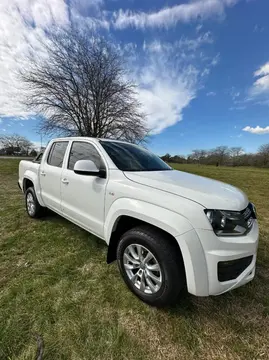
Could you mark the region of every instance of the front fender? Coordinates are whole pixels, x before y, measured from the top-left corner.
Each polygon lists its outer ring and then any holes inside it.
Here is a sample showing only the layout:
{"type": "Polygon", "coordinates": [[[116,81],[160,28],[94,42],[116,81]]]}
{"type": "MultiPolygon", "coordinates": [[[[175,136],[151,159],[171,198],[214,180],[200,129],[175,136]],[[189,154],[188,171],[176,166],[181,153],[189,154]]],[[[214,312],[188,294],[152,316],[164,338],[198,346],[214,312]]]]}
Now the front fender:
{"type": "Polygon", "coordinates": [[[189,230],[194,229],[188,219],[183,216],[165,208],[142,201],[128,198],[121,198],[114,201],[108,211],[104,227],[104,234],[105,240],[109,245],[109,243],[114,226],[116,225],[119,218],[124,215],[132,217],[138,219],[162,229],[163,230],[175,237],[181,235],[189,230]]]}
{"type": "Polygon", "coordinates": [[[35,192],[39,203],[41,206],[45,206],[45,205],[42,199],[41,195],[41,191],[40,187],[38,174],[30,170],[26,170],[24,174],[23,185],[23,191],[24,189],[24,183],[26,179],[30,180],[33,183],[35,192]]]}

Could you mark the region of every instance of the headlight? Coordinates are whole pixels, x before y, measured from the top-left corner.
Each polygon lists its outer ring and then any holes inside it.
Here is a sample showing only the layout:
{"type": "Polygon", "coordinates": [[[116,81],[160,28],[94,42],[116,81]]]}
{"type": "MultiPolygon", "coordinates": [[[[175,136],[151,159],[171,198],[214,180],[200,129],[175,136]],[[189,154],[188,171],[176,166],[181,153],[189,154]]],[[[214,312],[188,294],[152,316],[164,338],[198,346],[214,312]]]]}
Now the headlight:
{"type": "Polygon", "coordinates": [[[241,236],[247,234],[251,228],[253,224],[253,222],[256,217],[256,210],[254,205],[250,203],[246,209],[240,212],[233,211],[215,210],[210,210],[208,209],[204,211],[208,219],[211,224],[213,229],[217,236],[241,236]]]}

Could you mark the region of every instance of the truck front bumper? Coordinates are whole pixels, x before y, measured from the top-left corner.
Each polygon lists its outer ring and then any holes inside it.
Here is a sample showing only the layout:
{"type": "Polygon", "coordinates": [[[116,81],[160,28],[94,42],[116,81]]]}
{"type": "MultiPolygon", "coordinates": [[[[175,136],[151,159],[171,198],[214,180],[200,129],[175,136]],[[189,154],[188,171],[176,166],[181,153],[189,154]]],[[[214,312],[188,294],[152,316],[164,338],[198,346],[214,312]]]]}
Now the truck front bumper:
{"type": "Polygon", "coordinates": [[[192,230],[176,238],[182,251],[186,273],[188,291],[193,294],[199,296],[218,295],[243,285],[250,281],[254,278],[259,232],[257,219],[255,220],[251,230],[247,235],[238,237],[219,237],[215,235],[214,231],[199,229],[192,230]]]}

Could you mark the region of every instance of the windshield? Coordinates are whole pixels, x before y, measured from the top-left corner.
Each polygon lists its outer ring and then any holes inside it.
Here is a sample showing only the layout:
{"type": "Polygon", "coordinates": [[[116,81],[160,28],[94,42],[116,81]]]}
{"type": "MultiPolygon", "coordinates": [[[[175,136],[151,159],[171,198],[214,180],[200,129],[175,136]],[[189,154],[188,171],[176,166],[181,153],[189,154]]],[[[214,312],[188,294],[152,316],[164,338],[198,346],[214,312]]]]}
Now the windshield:
{"type": "Polygon", "coordinates": [[[123,171],[157,171],[172,170],[168,165],[157,156],[153,154],[145,149],[136,145],[125,143],[110,141],[100,141],[100,143],[103,147],[112,160],[119,169],[123,171]]]}

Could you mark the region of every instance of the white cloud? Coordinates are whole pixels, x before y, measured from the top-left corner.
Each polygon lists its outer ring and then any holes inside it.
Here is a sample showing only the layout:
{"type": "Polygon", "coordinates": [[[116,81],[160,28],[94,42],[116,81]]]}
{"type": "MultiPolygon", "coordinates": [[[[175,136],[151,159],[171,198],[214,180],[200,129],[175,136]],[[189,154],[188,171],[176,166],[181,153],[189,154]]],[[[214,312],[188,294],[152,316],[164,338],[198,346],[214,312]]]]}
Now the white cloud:
{"type": "Polygon", "coordinates": [[[83,21],[88,22],[96,26],[107,26],[102,22],[103,18],[91,18],[90,15],[94,8],[97,13],[98,6],[102,6],[102,1],[98,0],[73,0],[69,2],[69,7],[67,1],[63,0],[0,0],[0,101],[0,116],[5,117],[9,117],[26,118],[33,114],[20,103],[20,99],[23,92],[22,87],[17,77],[18,70],[28,65],[24,62],[25,54],[30,50],[39,57],[41,51],[40,40],[46,40],[46,31],[53,26],[65,27],[70,24],[70,16],[82,26],[83,21]],[[87,14],[86,10],[87,4],[89,10],[87,14]]]}
{"type": "Polygon", "coordinates": [[[269,62],[267,62],[254,72],[254,78],[258,78],[253,84],[249,91],[250,98],[256,97],[259,96],[264,96],[264,94],[267,98],[269,94],[269,62]]]}
{"type": "MultiPolygon", "coordinates": [[[[132,68],[139,86],[139,98],[148,116],[149,126],[157,133],[181,120],[185,109],[197,95],[198,91],[209,74],[212,67],[217,65],[219,58],[219,54],[210,57],[206,56],[204,47],[211,45],[214,41],[211,32],[202,32],[200,25],[195,38],[182,37],[173,43],[163,42],[157,40],[144,43],[143,49],[139,49],[136,45],[129,44],[128,55],[133,54],[132,68]]],[[[30,49],[39,57],[41,53],[40,39],[46,40],[46,31],[53,25],[66,26],[70,25],[70,17],[81,26],[86,23],[90,23],[96,26],[109,29],[111,21],[115,26],[119,26],[120,12],[109,19],[107,13],[101,11],[105,1],[97,0],[72,0],[68,1],[62,0],[0,0],[0,117],[28,118],[32,114],[18,102],[23,91],[15,73],[23,66],[27,67],[27,63],[23,63],[24,56],[30,49]]],[[[211,16],[224,15],[225,7],[234,5],[238,0],[196,0],[149,14],[141,13],[133,15],[145,17],[145,26],[169,26],[179,21],[186,22],[194,20],[198,17],[200,21],[211,16]]],[[[126,19],[126,26],[130,26],[130,20],[126,19]]],[[[140,19],[137,28],[141,25],[140,19]]]]}
{"type": "Polygon", "coordinates": [[[225,15],[225,8],[233,6],[240,0],[196,0],[173,6],[164,8],[158,11],[149,13],[141,12],[133,12],[129,10],[125,11],[121,9],[118,11],[113,13],[114,26],[119,29],[123,29],[127,27],[132,27],[144,29],[144,28],[163,27],[168,27],[173,26],[180,22],[183,23],[187,23],[199,19],[199,21],[211,18],[221,17],[225,15]]]}
{"type": "Polygon", "coordinates": [[[254,75],[255,77],[267,75],[269,74],[269,62],[267,62],[256,71],[255,71],[254,75]]]}
{"type": "MultiPolygon", "coordinates": [[[[30,141],[33,143],[34,147],[34,148],[36,151],[40,151],[41,147],[41,143],[40,141],[30,141]]],[[[45,145],[43,144],[42,144],[43,147],[45,145]]]]}
{"type": "MultiPolygon", "coordinates": [[[[196,95],[195,89],[187,86],[182,82],[182,78],[177,80],[178,81],[165,79],[153,80],[153,77],[149,70],[149,73],[144,75],[152,76],[152,81],[149,85],[149,88],[144,87],[142,83],[139,92],[139,99],[143,105],[144,110],[148,117],[148,125],[154,134],[159,133],[166,128],[173,125],[177,122],[181,121],[183,116],[182,113],[183,109],[187,107],[191,101],[196,95]]],[[[156,75],[153,70],[154,77],[156,75]]]]}
{"type": "MultiPolygon", "coordinates": [[[[212,58],[205,59],[200,57],[200,47],[207,43],[211,44],[212,40],[207,32],[194,39],[183,38],[173,43],[162,42],[158,40],[143,44],[142,54],[139,55],[139,60],[134,56],[132,67],[136,80],[139,85],[139,99],[143,106],[144,111],[148,116],[148,125],[156,135],[166,128],[175,124],[183,119],[183,112],[197,95],[198,90],[202,87],[203,82],[210,72],[212,66],[212,58]]],[[[136,54],[140,51],[136,48],[136,54]]]]}
{"type": "Polygon", "coordinates": [[[240,138],[244,135],[241,134],[237,134],[239,135],[231,135],[230,138],[240,138]]]}
{"type": "Polygon", "coordinates": [[[198,24],[196,27],[196,32],[201,32],[199,31],[203,28],[203,24],[198,24]]]}
{"type": "Polygon", "coordinates": [[[232,99],[234,102],[235,104],[238,100],[237,99],[240,95],[240,91],[238,91],[234,86],[229,89],[229,93],[232,98],[232,99]]]}
{"type": "Polygon", "coordinates": [[[264,27],[260,26],[257,24],[255,24],[253,31],[253,32],[258,33],[262,33],[264,31],[264,27]]]}
{"type": "Polygon", "coordinates": [[[29,111],[22,106],[19,101],[22,91],[21,85],[18,80],[16,74],[20,68],[27,65],[23,60],[26,52],[30,49],[37,54],[40,50],[39,39],[45,37],[45,30],[54,24],[65,27],[68,23],[68,15],[67,6],[64,0],[38,0],[34,1],[28,0],[1,0],[0,7],[0,16],[1,20],[0,25],[0,116],[26,117],[30,115],[29,111]]]}
{"type": "Polygon", "coordinates": [[[69,8],[71,17],[72,17],[72,21],[77,23],[81,27],[85,25],[89,25],[93,28],[97,29],[98,28],[103,28],[108,30],[110,28],[110,24],[107,19],[106,12],[102,10],[104,4],[104,0],[70,0],[70,4],[69,8]]]}
{"type": "Polygon", "coordinates": [[[70,3],[71,1],[72,8],[75,8],[83,17],[88,11],[92,11],[95,10],[95,11],[99,12],[101,7],[104,5],[104,0],[71,0],[70,3]]]}
{"type": "Polygon", "coordinates": [[[267,126],[263,128],[259,126],[253,127],[247,126],[241,130],[248,132],[249,132],[253,134],[257,134],[260,135],[269,133],[269,126],[267,126]]]}
{"type": "Polygon", "coordinates": [[[256,94],[263,93],[269,91],[269,74],[267,75],[265,75],[256,80],[253,86],[253,89],[254,93],[258,93],[256,94]]]}
{"type": "Polygon", "coordinates": [[[42,148],[45,148],[49,142],[51,140],[44,140],[44,138],[41,145],[41,141],[34,141],[30,140],[34,146],[33,146],[36,151],[40,151],[42,145],[42,148]]]}
{"type": "Polygon", "coordinates": [[[219,63],[220,59],[220,53],[219,53],[214,57],[213,58],[211,62],[211,65],[214,66],[215,66],[219,63]]]}
{"type": "Polygon", "coordinates": [[[207,91],[206,96],[212,96],[210,97],[214,96],[212,97],[216,96],[216,92],[212,91],[209,92],[208,93],[207,91]]]}
{"type": "MultiPolygon", "coordinates": [[[[186,56],[186,52],[190,52],[192,53],[202,46],[202,45],[211,44],[214,42],[212,35],[210,31],[209,31],[202,34],[195,38],[189,38],[185,36],[180,36],[182,37],[178,40],[171,43],[166,42],[166,43],[162,42],[159,40],[155,40],[150,42],[146,42],[144,41],[143,45],[143,49],[146,50],[146,49],[152,52],[170,51],[174,48],[175,48],[179,51],[184,51],[185,53],[181,52],[181,56],[186,56]]],[[[212,60],[215,66],[215,56],[212,60]]]]}
{"type": "Polygon", "coordinates": [[[241,106],[233,106],[228,109],[232,111],[235,110],[245,110],[246,108],[247,107],[243,105],[241,106]]]}

